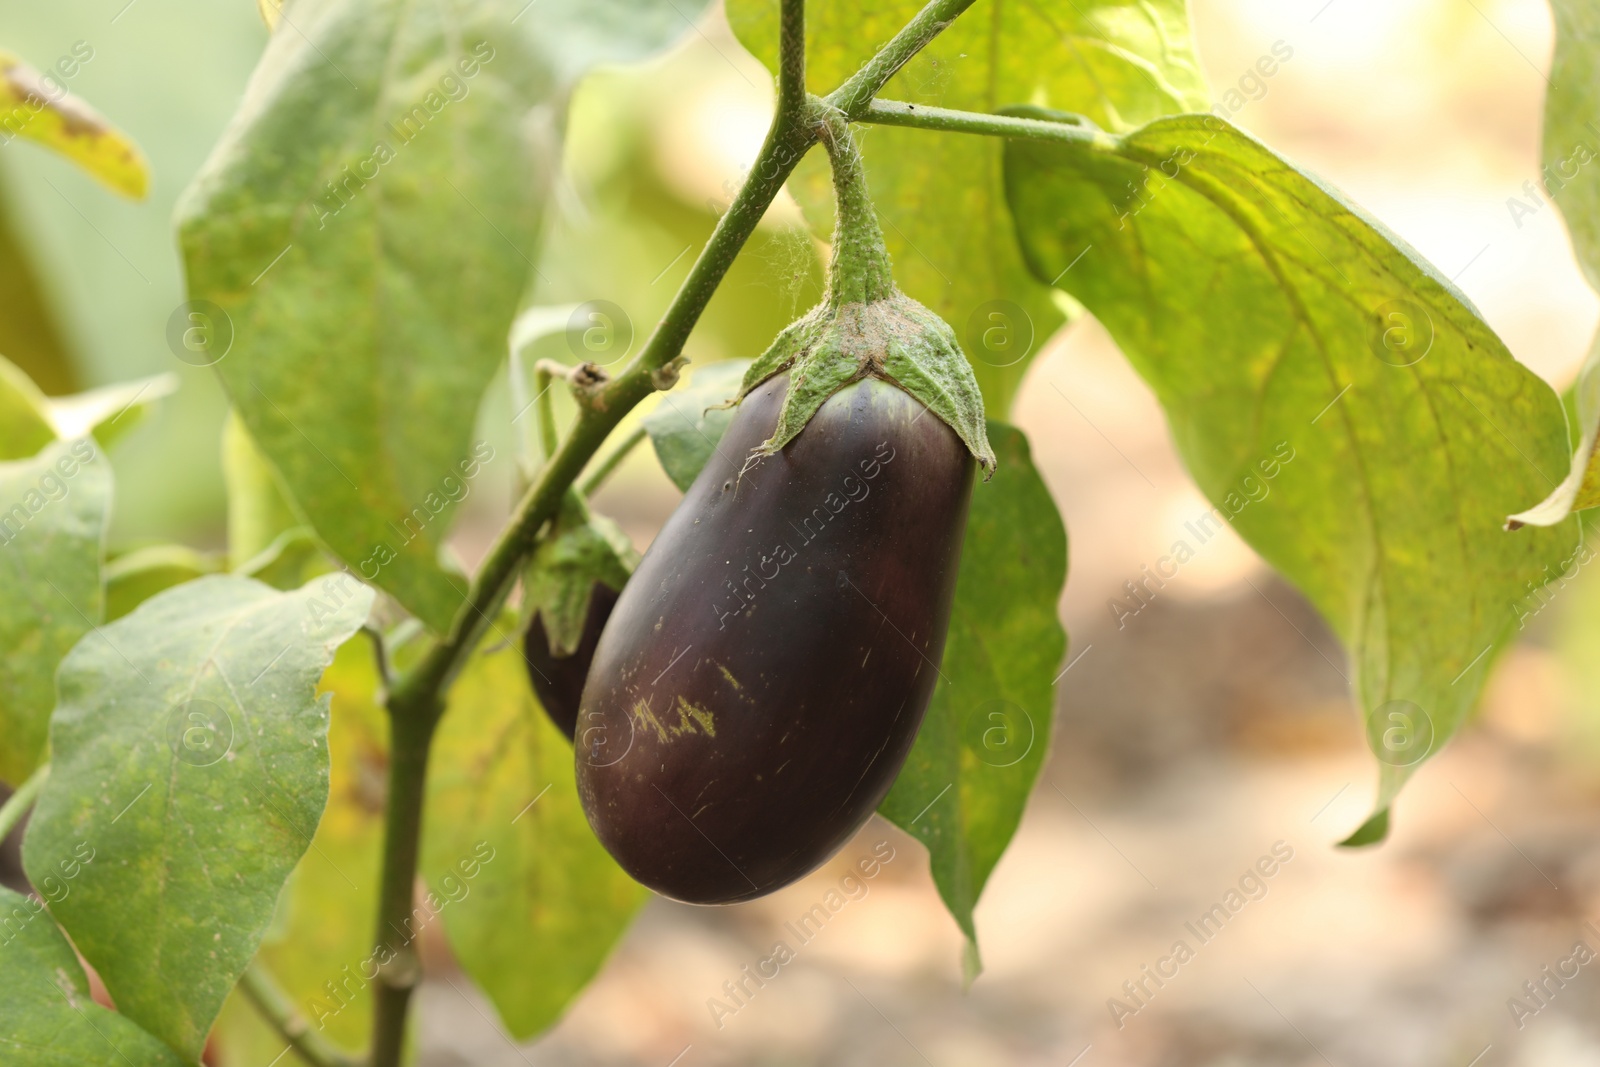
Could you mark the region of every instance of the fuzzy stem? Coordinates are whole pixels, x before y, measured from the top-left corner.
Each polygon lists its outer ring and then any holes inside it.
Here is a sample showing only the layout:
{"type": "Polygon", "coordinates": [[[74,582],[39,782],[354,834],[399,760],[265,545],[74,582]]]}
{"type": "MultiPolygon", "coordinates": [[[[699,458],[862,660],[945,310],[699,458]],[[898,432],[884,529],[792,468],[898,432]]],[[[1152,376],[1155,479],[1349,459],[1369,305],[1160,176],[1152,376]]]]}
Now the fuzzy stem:
{"type": "Polygon", "coordinates": [[[1080,116],[1062,116],[1059,120],[969,112],[877,99],[865,107],[859,117],[861,121],[872,124],[1018,139],[1049,141],[1100,146],[1114,144],[1115,138],[1101,131],[1080,116]]]}
{"type": "Polygon", "coordinates": [[[835,112],[829,115],[822,139],[829,154],[836,198],[836,222],[828,280],[829,298],[834,307],[852,303],[865,303],[884,299],[896,293],[890,260],[869,194],[860,152],[842,115],[835,112]]]}
{"type": "Polygon", "coordinates": [[[917,15],[848,80],[827,97],[827,103],[840,109],[848,118],[857,119],[892,76],[923,49],[957,17],[973,4],[976,0],[931,0],[917,15]]]}
{"type": "Polygon", "coordinates": [[[785,122],[798,122],[802,117],[806,103],[805,72],[805,0],[782,0],[780,20],[780,56],[778,108],[783,114],[785,122]]]}

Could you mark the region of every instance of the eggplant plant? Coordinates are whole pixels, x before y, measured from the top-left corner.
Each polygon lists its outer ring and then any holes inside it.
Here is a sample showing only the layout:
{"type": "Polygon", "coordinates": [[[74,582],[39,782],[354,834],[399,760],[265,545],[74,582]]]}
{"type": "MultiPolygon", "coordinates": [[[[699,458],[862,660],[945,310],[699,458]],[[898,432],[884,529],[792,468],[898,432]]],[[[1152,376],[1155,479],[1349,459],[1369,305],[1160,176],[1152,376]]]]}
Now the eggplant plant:
{"type": "MultiPolygon", "coordinates": [[[[0,1061],[8,1064],[264,1064],[394,1067],[407,1059],[428,938],[441,938],[515,1040],[544,1033],[595,976],[650,893],[705,906],[752,900],[816,870],[877,813],[924,846],[933,881],[965,940],[964,979],[982,971],[973,909],[1013,836],[1048,755],[1056,688],[1070,660],[1057,606],[1067,575],[1067,532],[1011,408],[1042,340],[1092,312],[1155,393],[1192,479],[1241,537],[1305,596],[1343,641],[1377,780],[1369,818],[1340,834],[1348,847],[1383,842],[1405,784],[1459,730],[1540,587],[1570,569],[1582,548],[1576,512],[1597,504],[1595,372],[1581,379],[1574,453],[1558,394],[1518,361],[1445,275],[1352,202],[1235,126],[1204,90],[1183,0],[1079,0],[1058,10],[974,0],[855,5],[829,0],[726,0],[727,23],[777,82],[766,138],[648,332],[608,300],[560,306],[544,269],[559,232],[564,145],[588,133],[570,104],[592,70],[656,56],[702,16],[705,0],[259,0],[271,35],[234,115],[180,200],[175,222],[185,293],[162,334],[176,358],[215,377],[226,397],[227,547],[219,553],[173,543],[108,554],[116,438],[176,384],[169,376],[68,396],[41,331],[0,364],[0,782],[0,839],[28,820],[21,852],[32,895],[0,887],[0,1061]],[[786,187],[829,250],[821,301],[735,360],[700,359],[695,330],[786,187]],[[646,439],[683,498],[642,556],[593,494],[646,439]],[[455,558],[454,523],[491,482],[517,495],[473,567],[455,558]],[[1239,485],[1270,464],[1273,500],[1244,508],[1239,485]],[[517,403],[486,415],[503,374],[517,403]]],[[[120,196],[146,195],[150,168],[134,141],[71,91],[86,44],[43,72],[0,52],[0,127],[68,157],[120,196]]],[[[1576,73],[1546,104],[1547,158],[1569,160],[1595,96],[1576,73]]],[[[1594,69],[1593,17],[1556,0],[1559,70],[1594,69]]],[[[1600,201],[1588,186],[1559,201],[1593,280],[1600,201]]],[[[16,322],[42,320],[42,298],[15,275],[16,322]]]]}

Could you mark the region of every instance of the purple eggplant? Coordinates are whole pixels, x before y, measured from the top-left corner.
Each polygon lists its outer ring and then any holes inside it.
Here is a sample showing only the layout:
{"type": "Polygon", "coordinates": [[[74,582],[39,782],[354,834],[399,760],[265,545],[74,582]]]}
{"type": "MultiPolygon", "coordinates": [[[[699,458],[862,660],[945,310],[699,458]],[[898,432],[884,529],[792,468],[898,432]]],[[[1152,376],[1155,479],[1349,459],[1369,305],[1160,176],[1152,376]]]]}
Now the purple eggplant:
{"type": "Polygon", "coordinates": [[[600,841],[635,879],[665,895],[691,903],[731,903],[770,892],[805,875],[842,847],[885,797],[913,743],[938,676],[976,463],[962,436],[897,385],[872,375],[833,391],[794,438],[771,455],[757,451],[778,429],[791,375],[780,372],[749,392],[713,455],[626,585],[598,642],[582,699],[575,744],[578,789],[586,814],[600,841]]]}

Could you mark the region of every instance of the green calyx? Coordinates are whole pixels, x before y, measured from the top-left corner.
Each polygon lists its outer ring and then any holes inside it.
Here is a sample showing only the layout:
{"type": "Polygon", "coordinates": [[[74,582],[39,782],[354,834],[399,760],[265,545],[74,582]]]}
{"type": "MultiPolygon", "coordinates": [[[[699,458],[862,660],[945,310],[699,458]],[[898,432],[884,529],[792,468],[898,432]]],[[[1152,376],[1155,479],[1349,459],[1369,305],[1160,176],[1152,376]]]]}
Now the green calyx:
{"type": "Polygon", "coordinates": [[[528,619],[540,615],[553,655],[572,656],[581,641],[593,584],[600,583],[620,592],[640,559],[625,533],[612,520],[591,511],[577,491],[569,492],[547,538],[542,539],[531,559],[524,577],[524,596],[528,619]]]}
{"type": "Polygon", "coordinates": [[[776,374],[788,371],[791,383],[772,436],[756,450],[757,454],[773,455],[795,438],[830,396],[851,383],[870,376],[886,380],[917,399],[954,430],[989,476],[997,463],[987,437],[982,393],[952,328],[928,308],[902,293],[893,281],[889,256],[868,193],[860,155],[843,116],[834,109],[818,109],[824,127],[823,142],[829,152],[837,204],[836,226],[826,294],[817,306],[785,329],[745,373],[739,399],[776,374]]]}

